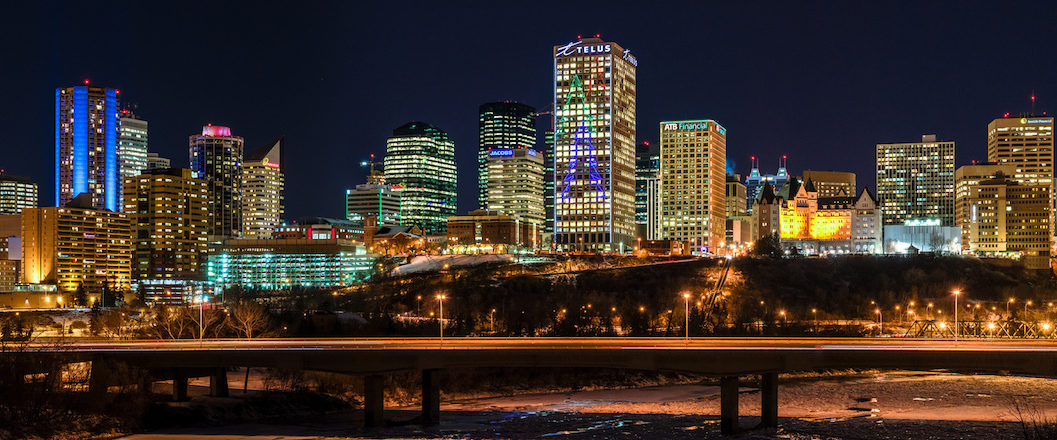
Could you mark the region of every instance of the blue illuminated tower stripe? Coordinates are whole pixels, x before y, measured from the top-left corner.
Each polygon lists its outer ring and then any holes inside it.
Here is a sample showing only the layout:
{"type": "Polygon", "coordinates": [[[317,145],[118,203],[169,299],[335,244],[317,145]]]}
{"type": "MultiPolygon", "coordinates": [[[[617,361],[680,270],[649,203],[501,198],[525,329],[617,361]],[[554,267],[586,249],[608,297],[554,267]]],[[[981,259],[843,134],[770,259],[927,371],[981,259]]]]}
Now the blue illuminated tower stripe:
{"type": "Polygon", "coordinates": [[[55,183],[54,181],[55,206],[60,206],[60,186],[61,164],[61,154],[60,143],[61,129],[60,131],[61,123],[60,101],[61,91],[62,90],[57,88],[55,92],[55,122],[54,126],[55,170],[55,183]]]}
{"type": "Polygon", "coordinates": [[[72,173],[72,196],[89,191],[89,168],[88,151],[89,117],[90,113],[87,87],[73,87],[73,100],[72,111],[73,115],[71,159],[72,173]]]}
{"type": "Polygon", "coordinates": [[[113,89],[106,89],[105,118],[105,170],[105,208],[111,211],[120,211],[117,205],[118,195],[121,189],[118,183],[118,159],[117,155],[118,141],[117,137],[118,129],[117,113],[118,107],[117,92],[113,89]]]}

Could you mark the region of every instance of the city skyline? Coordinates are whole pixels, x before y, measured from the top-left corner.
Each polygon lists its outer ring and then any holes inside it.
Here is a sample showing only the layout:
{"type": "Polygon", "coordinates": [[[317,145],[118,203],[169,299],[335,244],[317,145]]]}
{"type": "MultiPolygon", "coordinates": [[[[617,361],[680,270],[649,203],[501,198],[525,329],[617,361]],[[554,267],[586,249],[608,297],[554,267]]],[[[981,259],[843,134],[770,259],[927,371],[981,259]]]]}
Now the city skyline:
{"type": "MultiPolygon", "coordinates": [[[[305,37],[278,37],[253,27],[244,35],[202,24],[203,35],[173,41],[157,39],[198,12],[159,5],[113,3],[88,10],[74,4],[52,12],[47,5],[23,5],[25,16],[56,13],[63,29],[39,42],[13,50],[28,68],[4,74],[9,83],[22,84],[11,97],[17,104],[0,112],[17,129],[8,141],[29,153],[10,158],[4,169],[40,184],[40,194],[53,194],[52,114],[46,93],[90,79],[92,83],[121,90],[122,101],[151,123],[151,151],[174,160],[172,166],[185,167],[182,138],[208,123],[229,126],[253,145],[286,135],[292,149],[307,154],[291,156],[287,178],[289,194],[287,218],[309,215],[342,216],[341,192],[365,181],[367,170],[354,166],[370,154],[382,155],[390,128],[419,119],[447,129],[455,145],[460,176],[474,176],[478,105],[501,99],[522,102],[542,110],[550,100],[550,47],[596,33],[633,50],[641,60],[637,140],[658,141],[655,134],[640,129],[670,119],[715,118],[734,131],[727,154],[741,174],[747,173],[749,156],[759,157],[762,171],[771,173],[784,153],[795,176],[805,169],[855,172],[863,186],[874,188],[872,151],[876,144],[914,141],[923,132],[958,142],[957,167],[986,157],[986,123],[1004,113],[1030,112],[1032,90],[1038,98],[1036,110],[1041,114],[1057,96],[1057,89],[1047,81],[1055,61],[1029,56],[1043,47],[1038,44],[1009,45],[1015,41],[1044,41],[1042,27],[1023,24],[1052,22],[1054,10],[1027,5],[996,18],[982,11],[952,11],[937,4],[902,7],[837,6],[817,12],[774,3],[762,17],[728,4],[708,8],[684,5],[685,11],[730,17],[707,30],[658,32],[655,23],[666,11],[658,8],[615,8],[577,24],[549,24],[543,7],[518,17],[518,22],[541,30],[498,42],[480,37],[504,25],[492,18],[510,13],[507,7],[475,8],[480,19],[455,32],[442,32],[441,20],[413,19],[423,26],[402,33],[379,32],[398,12],[374,5],[356,13],[367,24],[360,30],[325,31],[305,37]],[[126,55],[97,59],[76,51],[87,46],[57,44],[83,26],[79,16],[133,23],[143,36],[126,55]],[[167,53],[189,56],[204,53],[253,65],[275,57],[297,57],[300,63],[274,72],[199,74],[167,53]],[[705,47],[724,63],[698,79],[699,62],[684,56],[705,47]],[[999,51],[1028,62],[998,65],[981,64],[971,53],[999,51]],[[434,62],[451,76],[426,76],[408,67],[419,62],[434,62]],[[316,51],[303,55],[302,48],[316,40],[324,41],[316,51]],[[373,60],[383,60],[367,74],[357,70],[373,60]],[[430,37],[434,51],[411,43],[430,37]],[[628,25],[630,16],[638,16],[643,25],[628,25]],[[262,86],[274,87],[274,93],[257,93],[262,86]],[[972,24],[987,21],[989,33],[972,24]],[[935,66],[914,71],[906,65],[935,66]],[[352,82],[370,87],[339,87],[352,82]],[[502,70],[503,75],[476,74],[502,70]]],[[[210,12],[242,23],[263,22],[284,15],[294,24],[340,16],[309,7],[292,10],[272,3],[238,16],[233,6],[216,6],[210,12]]],[[[476,180],[460,178],[458,214],[476,208],[476,180]]],[[[456,17],[461,9],[426,6],[437,17],[456,17]]],[[[551,121],[545,116],[537,121],[539,143],[551,121]]],[[[16,23],[11,29],[30,35],[41,32],[16,23]]],[[[574,6],[569,15],[587,11],[574,6]]]]}

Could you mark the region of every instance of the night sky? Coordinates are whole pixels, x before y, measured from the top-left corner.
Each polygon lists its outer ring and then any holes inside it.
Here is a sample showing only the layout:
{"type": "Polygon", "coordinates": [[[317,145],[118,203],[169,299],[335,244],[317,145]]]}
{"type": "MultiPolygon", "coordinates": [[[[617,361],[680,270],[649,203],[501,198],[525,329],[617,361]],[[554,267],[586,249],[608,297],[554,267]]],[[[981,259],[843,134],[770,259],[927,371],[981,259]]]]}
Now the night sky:
{"type": "Polygon", "coordinates": [[[1037,113],[1057,108],[1057,51],[1054,47],[1057,6],[1051,2],[779,2],[458,2],[201,2],[27,2],[6,5],[0,16],[0,76],[5,92],[0,111],[0,169],[37,180],[43,206],[54,203],[54,88],[91,80],[93,84],[120,89],[122,100],[150,122],[150,148],[186,168],[188,138],[207,123],[229,126],[252,150],[282,134],[287,139],[287,218],[311,215],[344,216],[344,190],[364,181],[367,171],[358,165],[371,152],[381,157],[390,130],[411,120],[428,121],[448,131],[456,146],[460,176],[459,212],[476,208],[475,155],[479,103],[511,99],[545,109],[552,96],[551,47],[596,33],[631,50],[638,58],[638,140],[656,140],[659,120],[712,118],[728,128],[728,157],[746,174],[751,154],[761,158],[764,172],[774,172],[781,154],[788,154],[791,173],[805,169],[854,171],[861,185],[873,187],[875,143],[919,140],[924,132],[957,142],[958,165],[986,158],[986,125],[996,115],[1029,111],[1032,91],[1038,96],[1037,113]]]}

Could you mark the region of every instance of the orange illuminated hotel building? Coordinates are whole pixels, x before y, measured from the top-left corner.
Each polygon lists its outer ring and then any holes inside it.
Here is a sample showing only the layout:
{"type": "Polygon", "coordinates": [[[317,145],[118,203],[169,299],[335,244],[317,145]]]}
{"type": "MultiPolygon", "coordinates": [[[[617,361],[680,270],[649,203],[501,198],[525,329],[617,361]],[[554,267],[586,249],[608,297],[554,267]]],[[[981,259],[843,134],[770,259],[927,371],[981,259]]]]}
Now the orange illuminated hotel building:
{"type": "Polygon", "coordinates": [[[693,243],[695,253],[717,253],[725,237],[726,211],[726,130],[713,120],[687,120],[683,121],[664,121],[660,123],[660,136],[661,222],[662,238],[693,243]]]}
{"type": "Polygon", "coordinates": [[[24,208],[21,215],[22,251],[22,281],[31,284],[57,284],[60,292],[73,294],[81,285],[88,294],[100,292],[105,286],[108,291],[124,291],[129,289],[131,277],[132,239],[129,219],[126,214],[94,209],[91,196],[83,192],[63,207],[24,208]]]}
{"type": "Polygon", "coordinates": [[[635,152],[636,130],[636,79],[637,59],[627,50],[615,43],[604,41],[596,36],[553,47],[554,75],[554,236],[554,243],[557,250],[611,251],[618,252],[632,247],[635,237],[635,152]]]}

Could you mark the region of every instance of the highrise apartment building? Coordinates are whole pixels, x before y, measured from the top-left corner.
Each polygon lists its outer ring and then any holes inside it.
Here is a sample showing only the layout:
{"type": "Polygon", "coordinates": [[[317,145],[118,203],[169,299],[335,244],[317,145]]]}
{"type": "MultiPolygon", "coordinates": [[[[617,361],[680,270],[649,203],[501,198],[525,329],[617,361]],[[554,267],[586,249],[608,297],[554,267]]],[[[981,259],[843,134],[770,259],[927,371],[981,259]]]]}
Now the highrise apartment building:
{"type": "Polygon", "coordinates": [[[89,85],[87,79],[84,85],[56,89],[55,94],[55,202],[56,206],[63,206],[79,194],[88,193],[95,209],[119,210],[119,200],[121,189],[118,148],[119,126],[119,99],[117,90],[89,85]]]}
{"type": "Polygon", "coordinates": [[[1001,176],[1013,176],[1016,171],[1016,165],[1007,163],[1001,164],[990,162],[976,163],[960,167],[956,171],[955,214],[955,226],[961,227],[961,243],[963,252],[969,252],[972,211],[972,203],[970,203],[970,196],[974,188],[978,186],[981,181],[991,180],[1001,176]]]}
{"type": "Polygon", "coordinates": [[[505,215],[511,215],[523,222],[542,228],[545,220],[544,199],[544,182],[545,178],[543,157],[536,150],[528,148],[518,149],[494,149],[490,151],[487,163],[487,210],[505,215]]]}
{"type": "Polygon", "coordinates": [[[210,220],[208,208],[208,183],[204,180],[194,178],[192,170],[175,168],[147,170],[136,176],[126,177],[124,181],[124,211],[131,224],[133,246],[132,271],[135,279],[194,279],[200,275],[207,249],[210,220]]]}
{"type": "Polygon", "coordinates": [[[457,177],[454,145],[446,132],[431,124],[416,121],[407,123],[393,130],[393,134],[387,141],[387,151],[384,161],[385,182],[400,191],[401,205],[401,218],[404,225],[420,226],[427,234],[436,234],[445,232],[448,217],[456,214],[456,193],[457,177]]]}
{"type": "Polygon", "coordinates": [[[1050,243],[1049,222],[1050,215],[1049,202],[1049,187],[1044,185],[1026,185],[1009,178],[999,171],[994,178],[980,181],[973,185],[969,185],[965,202],[969,205],[968,234],[968,252],[982,256],[1007,256],[1020,258],[1031,268],[1049,268],[1050,243]]]}
{"type": "Polygon", "coordinates": [[[885,225],[900,225],[909,220],[939,221],[942,226],[954,226],[955,178],[954,160],[956,144],[952,141],[937,141],[936,135],[923,135],[921,142],[876,144],[877,197],[880,201],[885,225]]]}
{"type": "Polygon", "coordinates": [[[215,241],[238,236],[242,230],[242,202],[241,177],[244,141],[242,137],[232,135],[229,127],[211,125],[203,126],[201,134],[189,136],[190,169],[200,178],[207,181],[209,196],[208,203],[210,214],[210,240],[215,241]]]}
{"type": "Polygon", "coordinates": [[[38,206],[38,186],[27,177],[9,175],[0,170],[0,215],[18,214],[25,208],[32,208],[38,206]]]}
{"type": "Polygon", "coordinates": [[[273,232],[283,224],[285,193],[284,155],[285,143],[284,136],[279,138],[254,151],[245,154],[241,175],[243,237],[249,239],[263,239],[270,238],[273,232]]]}
{"type": "Polygon", "coordinates": [[[636,79],[637,59],[620,45],[597,38],[588,38],[553,47],[554,67],[554,155],[555,209],[554,241],[558,250],[578,249],[582,250],[619,251],[630,249],[635,238],[635,151],[636,129],[636,79]]]}
{"type": "Polygon", "coordinates": [[[505,101],[482,104],[479,108],[478,182],[478,196],[480,209],[489,209],[488,190],[488,166],[489,152],[493,150],[512,150],[536,147],[535,108],[516,102],[505,101]]]}
{"type": "Polygon", "coordinates": [[[128,216],[122,213],[94,208],[94,198],[89,194],[81,194],[62,207],[25,208],[21,214],[22,266],[22,282],[33,284],[57,284],[60,293],[72,293],[82,288],[86,294],[97,296],[102,293],[128,290],[131,278],[131,261],[132,239],[128,216]]]}
{"type": "Polygon", "coordinates": [[[725,238],[726,202],[726,129],[713,120],[687,120],[683,121],[661,121],[660,126],[661,149],[660,153],[661,207],[662,238],[693,243],[695,252],[706,253],[716,253],[725,238]]]}

